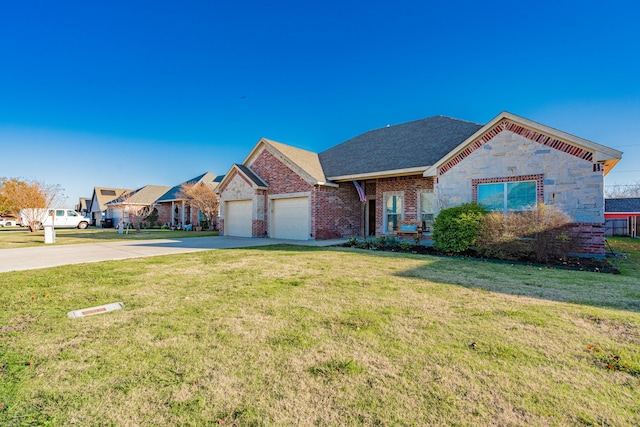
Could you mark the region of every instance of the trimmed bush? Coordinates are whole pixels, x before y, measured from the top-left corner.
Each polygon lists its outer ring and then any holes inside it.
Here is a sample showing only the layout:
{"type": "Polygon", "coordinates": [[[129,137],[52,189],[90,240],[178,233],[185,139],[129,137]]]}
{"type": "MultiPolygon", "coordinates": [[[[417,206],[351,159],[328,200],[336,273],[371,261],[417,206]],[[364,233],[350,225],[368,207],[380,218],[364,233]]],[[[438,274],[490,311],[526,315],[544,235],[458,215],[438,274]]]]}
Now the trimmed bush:
{"type": "Polygon", "coordinates": [[[468,250],[475,242],[478,236],[478,231],[482,220],[487,212],[484,207],[476,203],[467,203],[440,211],[434,223],[433,236],[434,246],[437,250],[452,253],[459,253],[468,250]]]}

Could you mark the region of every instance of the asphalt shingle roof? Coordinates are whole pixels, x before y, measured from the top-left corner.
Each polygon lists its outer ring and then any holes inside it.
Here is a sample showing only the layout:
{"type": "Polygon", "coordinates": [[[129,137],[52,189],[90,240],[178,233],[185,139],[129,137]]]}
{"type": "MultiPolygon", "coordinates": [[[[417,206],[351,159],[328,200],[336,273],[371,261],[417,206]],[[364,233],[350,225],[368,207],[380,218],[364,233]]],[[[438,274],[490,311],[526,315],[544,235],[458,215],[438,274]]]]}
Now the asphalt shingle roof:
{"type": "MultiPolygon", "coordinates": [[[[221,180],[224,176],[214,176],[211,172],[207,172],[203,174],[189,180],[183,184],[201,183],[213,185],[215,187],[221,180]]],[[[165,202],[169,201],[182,200],[178,195],[180,191],[182,184],[174,186],[161,197],[158,200],[158,202],[165,202]]]]}
{"type": "Polygon", "coordinates": [[[319,154],[319,158],[325,175],[330,178],[340,176],[362,174],[383,171],[431,166],[447,154],[458,145],[484,126],[483,125],[443,116],[436,116],[423,119],[369,131],[346,141],[319,154]]]}
{"type": "Polygon", "coordinates": [[[107,203],[108,205],[131,204],[131,205],[138,204],[145,205],[154,203],[171,188],[167,186],[148,185],[134,191],[121,196],[117,199],[107,203]]]}
{"type": "Polygon", "coordinates": [[[317,182],[326,182],[326,178],[317,153],[301,149],[264,138],[263,140],[275,148],[286,157],[307,173],[317,182]]]}
{"type": "Polygon", "coordinates": [[[611,198],[609,199],[605,199],[605,212],[640,212],[640,198],[611,198]]]}
{"type": "Polygon", "coordinates": [[[243,165],[237,164],[233,165],[238,168],[240,170],[251,180],[258,186],[264,187],[268,187],[268,185],[250,169],[247,167],[243,165]]]}

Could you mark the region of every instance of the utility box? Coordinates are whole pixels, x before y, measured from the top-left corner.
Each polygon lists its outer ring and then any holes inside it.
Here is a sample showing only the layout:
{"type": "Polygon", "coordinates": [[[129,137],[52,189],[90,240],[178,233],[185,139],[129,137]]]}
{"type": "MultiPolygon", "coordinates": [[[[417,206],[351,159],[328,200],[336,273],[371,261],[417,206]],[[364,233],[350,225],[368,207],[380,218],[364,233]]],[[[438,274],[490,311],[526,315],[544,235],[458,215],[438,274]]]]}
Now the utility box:
{"type": "Polygon", "coordinates": [[[51,244],[56,242],[56,238],[55,229],[53,225],[45,225],[44,228],[44,234],[45,244],[51,244]]]}

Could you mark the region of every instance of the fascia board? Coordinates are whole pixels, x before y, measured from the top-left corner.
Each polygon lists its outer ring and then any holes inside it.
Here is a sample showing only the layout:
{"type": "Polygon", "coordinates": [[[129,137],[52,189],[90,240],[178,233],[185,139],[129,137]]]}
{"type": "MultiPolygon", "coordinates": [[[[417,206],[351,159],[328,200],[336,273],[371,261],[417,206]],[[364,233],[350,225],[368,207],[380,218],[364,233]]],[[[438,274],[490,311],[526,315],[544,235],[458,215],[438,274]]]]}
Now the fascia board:
{"type": "Polygon", "coordinates": [[[359,174],[354,174],[338,176],[334,176],[328,177],[331,181],[343,181],[363,179],[371,179],[387,177],[394,176],[403,176],[410,175],[422,172],[430,166],[419,166],[421,167],[408,168],[392,170],[382,171],[370,172],[359,174]]]}

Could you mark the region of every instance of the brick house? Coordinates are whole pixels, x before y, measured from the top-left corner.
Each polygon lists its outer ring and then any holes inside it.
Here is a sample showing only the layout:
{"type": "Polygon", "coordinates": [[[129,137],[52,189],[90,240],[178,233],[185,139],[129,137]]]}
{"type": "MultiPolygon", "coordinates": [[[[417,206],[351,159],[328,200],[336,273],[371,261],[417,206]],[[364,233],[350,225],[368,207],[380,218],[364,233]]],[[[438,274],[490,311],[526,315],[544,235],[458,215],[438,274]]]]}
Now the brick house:
{"type": "Polygon", "coordinates": [[[265,139],[259,141],[242,164],[233,166],[217,188],[221,198],[221,232],[226,235],[299,239],[325,239],[339,237],[392,234],[402,220],[422,221],[424,239],[430,239],[431,226],[440,209],[472,201],[482,203],[495,210],[523,210],[540,203],[556,206],[571,216],[585,243],[579,253],[596,256],[604,255],[604,211],[603,178],[621,158],[621,152],[511,114],[503,112],[484,125],[441,116],[433,117],[370,131],[317,154],[265,139]],[[358,183],[367,199],[360,196],[354,183],[358,183]]]}
{"type": "Polygon", "coordinates": [[[116,199],[106,203],[109,213],[115,226],[121,222],[126,223],[130,221],[130,213],[141,207],[154,206],[158,199],[171,189],[167,186],[147,185],[135,190],[126,192],[116,199]]]}
{"type": "MultiPolygon", "coordinates": [[[[223,177],[214,175],[210,171],[189,180],[184,183],[173,187],[157,200],[156,204],[156,208],[158,212],[158,223],[163,224],[189,224],[198,225],[203,218],[203,216],[198,209],[191,207],[188,200],[180,195],[180,190],[183,184],[203,184],[216,188],[223,177]]],[[[214,225],[217,218],[213,218],[214,225]]]]}

